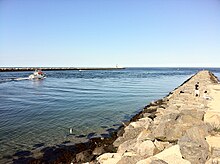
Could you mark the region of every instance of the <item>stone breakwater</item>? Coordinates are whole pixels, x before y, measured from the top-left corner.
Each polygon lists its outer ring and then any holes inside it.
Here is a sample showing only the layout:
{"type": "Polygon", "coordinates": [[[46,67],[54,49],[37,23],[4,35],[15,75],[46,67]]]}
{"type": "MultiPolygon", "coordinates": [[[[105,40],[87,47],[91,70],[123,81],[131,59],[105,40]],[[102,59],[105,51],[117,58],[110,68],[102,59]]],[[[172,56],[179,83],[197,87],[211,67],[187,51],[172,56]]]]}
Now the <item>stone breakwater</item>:
{"type": "Polygon", "coordinates": [[[191,164],[209,164],[220,163],[220,100],[220,85],[218,80],[210,71],[200,71],[162,99],[153,102],[148,105],[128,122],[119,128],[116,132],[112,132],[109,138],[91,138],[88,142],[78,144],[71,146],[60,145],[57,147],[44,148],[42,157],[22,157],[13,161],[16,163],[33,163],[31,164],[46,163],[56,164],[65,163],[110,164],[191,164]],[[198,81],[200,94],[197,98],[194,93],[195,85],[198,81]],[[202,94],[207,91],[206,95],[202,94]]]}
{"type": "Polygon", "coordinates": [[[93,163],[107,164],[151,164],[155,163],[166,164],[204,164],[220,163],[220,104],[217,99],[220,99],[220,89],[217,78],[210,71],[200,71],[172,92],[166,97],[150,104],[143,109],[124,129],[124,133],[115,140],[113,144],[117,151],[114,153],[106,153],[99,156],[96,159],[93,163]],[[195,85],[199,81],[199,86],[200,96],[196,97],[194,93],[195,85]],[[203,96],[204,91],[207,91],[207,94],[203,96]]]}
{"type": "Polygon", "coordinates": [[[24,71],[33,71],[37,69],[40,69],[44,71],[55,71],[70,70],[111,70],[124,69],[126,68],[119,67],[115,67],[97,68],[93,67],[95,68],[89,67],[7,67],[3,68],[0,68],[0,72],[9,72],[24,71]]]}

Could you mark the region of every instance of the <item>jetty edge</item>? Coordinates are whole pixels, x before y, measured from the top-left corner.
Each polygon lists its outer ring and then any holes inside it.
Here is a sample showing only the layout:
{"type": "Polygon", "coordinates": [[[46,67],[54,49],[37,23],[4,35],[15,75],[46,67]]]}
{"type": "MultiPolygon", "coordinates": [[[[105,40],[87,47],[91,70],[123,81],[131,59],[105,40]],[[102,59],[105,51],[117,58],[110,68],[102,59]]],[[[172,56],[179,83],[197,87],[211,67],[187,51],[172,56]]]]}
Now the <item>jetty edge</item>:
{"type": "Polygon", "coordinates": [[[74,70],[116,70],[125,69],[125,67],[0,67],[0,72],[8,72],[25,71],[35,71],[37,69],[41,69],[43,71],[57,71],[74,70]]]}
{"type": "Polygon", "coordinates": [[[209,164],[220,161],[220,107],[218,100],[220,96],[220,85],[216,76],[212,73],[205,70],[197,73],[191,77],[178,87],[171,92],[165,97],[153,102],[146,106],[128,122],[123,124],[117,131],[110,133],[110,137],[102,138],[93,138],[88,141],[90,142],[76,144],[73,146],[60,146],[57,148],[53,147],[45,148],[43,156],[38,158],[24,157],[16,160],[17,164],[20,161],[34,164],[39,163],[49,163],[53,164],[64,163],[69,163],[112,164],[148,164],[152,163],[171,164],[198,164],[202,163],[209,164]],[[196,97],[194,93],[195,85],[199,81],[199,86],[200,96],[196,97]],[[207,91],[209,98],[204,99],[202,92],[207,91]],[[215,110],[213,113],[213,107],[215,110]]]}

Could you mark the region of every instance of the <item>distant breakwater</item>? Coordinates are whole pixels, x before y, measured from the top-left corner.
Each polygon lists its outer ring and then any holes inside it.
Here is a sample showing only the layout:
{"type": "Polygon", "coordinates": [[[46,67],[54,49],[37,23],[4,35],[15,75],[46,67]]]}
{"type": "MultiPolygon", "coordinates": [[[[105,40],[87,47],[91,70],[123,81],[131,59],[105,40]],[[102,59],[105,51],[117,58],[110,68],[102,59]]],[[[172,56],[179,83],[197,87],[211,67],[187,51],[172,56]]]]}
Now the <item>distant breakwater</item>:
{"type": "Polygon", "coordinates": [[[25,71],[33,71],[37,69],[41,69],[43,71],[54,71],[71,70],[79,70],[77,71],[86,70],[113,70],[126,69],[123,67],[102,67],[104,68],[98,67],[1,67],[0,70],[0,72],[8,72],[25,71]]]}

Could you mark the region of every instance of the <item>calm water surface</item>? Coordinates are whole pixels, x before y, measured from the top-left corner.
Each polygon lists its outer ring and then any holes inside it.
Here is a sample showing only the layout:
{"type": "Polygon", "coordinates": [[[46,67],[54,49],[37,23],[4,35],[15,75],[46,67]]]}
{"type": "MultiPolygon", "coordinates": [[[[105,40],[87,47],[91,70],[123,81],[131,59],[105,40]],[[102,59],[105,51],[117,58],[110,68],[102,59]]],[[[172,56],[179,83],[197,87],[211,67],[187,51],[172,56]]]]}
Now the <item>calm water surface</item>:
{"type": "MultiPolygon", "coordinates": [[[[130,68],[122,70],[102,71],[51,71],[45,72],[48,78],[41,81],[24,80],[31,72],[1,72],[0,75],[0,162],[5,160],[2,158],[13,154],[21,150],[31,150],[37,144],[42,143],[45,147],[62,143],[66,141],[77,142],[85,141],[88,137],[103,136],[108,135],[108,130],[119,126],[121,122],[129,119],[151,101],[156,100],[165,96],[172,90],[181,84],[187,79],[202,68],[130,68]],[[69,135],[69,128],[73,129],[73,135],[69,135]],[[25,78],[23,79],[15,79],[17,78],[25,78]]],[[[215,68],[210,69],[220,78],[220,69],[215,68]]]]}

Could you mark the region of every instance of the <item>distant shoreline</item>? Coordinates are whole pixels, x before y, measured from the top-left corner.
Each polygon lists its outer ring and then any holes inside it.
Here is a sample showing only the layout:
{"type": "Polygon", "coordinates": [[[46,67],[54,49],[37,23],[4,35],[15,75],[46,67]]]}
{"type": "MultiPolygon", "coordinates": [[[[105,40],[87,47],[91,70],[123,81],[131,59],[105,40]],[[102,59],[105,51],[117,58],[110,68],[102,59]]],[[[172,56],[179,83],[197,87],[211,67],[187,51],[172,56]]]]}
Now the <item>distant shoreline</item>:
{"type": "Polygon", "coordinates": [[[44,71],[52,71],[69,70],[80,70],[78,71],[83,70],[113,70],[126,69],[123,67],[105,67],[101,68],[100,66],[100,68],[90,67],[81,67],[83,68],[79,67],[2,67],[4,68],[0,68],[0,72],[9,72],[26,71],[34,71],[36,69],[40,69],[44,71]]]}

